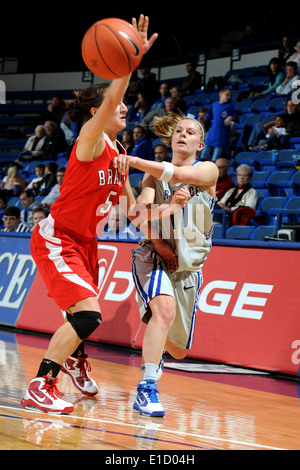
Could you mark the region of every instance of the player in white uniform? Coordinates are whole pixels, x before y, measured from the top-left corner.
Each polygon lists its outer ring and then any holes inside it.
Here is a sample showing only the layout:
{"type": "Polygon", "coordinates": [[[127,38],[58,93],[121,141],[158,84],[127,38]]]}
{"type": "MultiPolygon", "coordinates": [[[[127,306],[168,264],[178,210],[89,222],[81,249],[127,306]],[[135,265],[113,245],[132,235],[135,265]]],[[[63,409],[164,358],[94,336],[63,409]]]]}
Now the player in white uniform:
{"type": "MultiPolygon", "coordinates": [[[[139,307],[142,320],[147,324],[143,341],[143,349],[142,380],[137,387],[138,395],[133,407],[142,414],[154,416],[164,416],[165,412],[157,397],[156,383],[159,366],[164,349],[177,359],[185,357],[192,344],[199,294],[202,281],[202,266],[211,248],[212,224],[212,212],[215,200],[215,189],[219,171],[213,162],[196,162],[196,153],[203,148],[204,132],[200,123],[194,119],[184,118],[171,114],[156,120],[155,133],[164,139],[165,143],[172,146],[172,163],[162,162],[151,162],[128,156],[119,156],[116,160],[119,170],[125,173],[130,165],[145,172],[142,191],[136,202],[147,206],[149,219],[156,219],[160,210],[159,219],[151,224],[156,226],[154,231],[140,241],[139,246],[133,250],[133,275],[139,298],[139,307]],[[151,210],[149,204],[158,204],[158,210],[151,210]],[[169,209],[177,204],[180,210],[176,212],[169,209]]],[[[145,226],[139,226],[145,234],[145,226]]],[[[128,217],[132,219],[129,211],[128,217]]]]}

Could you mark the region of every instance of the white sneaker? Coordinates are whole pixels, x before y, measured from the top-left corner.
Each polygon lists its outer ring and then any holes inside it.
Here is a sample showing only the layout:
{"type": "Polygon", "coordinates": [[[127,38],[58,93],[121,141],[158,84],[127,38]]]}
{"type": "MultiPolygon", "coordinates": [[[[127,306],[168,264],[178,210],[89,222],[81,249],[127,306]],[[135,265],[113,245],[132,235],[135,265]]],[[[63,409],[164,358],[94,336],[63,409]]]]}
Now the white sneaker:
{"type": "Polygon", "coordinates": [[[74,411],[74,405],[57,397],[57,395],[64,395],[58,391],[56,385],[58,381],[58,377],[54,378],[50,376],[44,376],[32,379],[26,392],[21,401],[22,406],[27,409],[38,409],[43,412],[48,413],[68,414],[74,411]]]}
{"type": "Polygon", "coordinates": [[[98,393],[98,388],[96,382],[87,373],[91,371],[91,367],[87,359],[87,355],[85,354],[82,356],[77,358],[70,356],[61,367],[61,371],[68,374],[76,388],[81,391],[84,395],[93,396],[98,393]]]}
{"type": "Polygon", "coordinates": [[[135,402],[133,405],[133,409],[137,410],[141,414],[160,417],[165,415],[165,412],[161,404],[158,399],[157,394],[158,393],[156,386],[156,381],[152,380],[142,380],[138,385],[137,390],[138,394],[135,402]]]}

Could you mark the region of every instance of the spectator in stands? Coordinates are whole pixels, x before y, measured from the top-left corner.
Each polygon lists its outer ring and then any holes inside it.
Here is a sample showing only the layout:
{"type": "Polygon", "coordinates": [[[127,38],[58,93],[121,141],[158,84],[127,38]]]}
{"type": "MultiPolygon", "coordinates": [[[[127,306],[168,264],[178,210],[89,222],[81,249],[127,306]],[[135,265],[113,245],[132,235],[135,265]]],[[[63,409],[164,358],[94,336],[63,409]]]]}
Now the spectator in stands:
{"type": "Polygon", "coordinates": [[[289,57],[289,61],[293,61],[297,63],[298,68],[300,68],[300,42],[299,40],[296,44],[295,48],[296,52],[295,52],[289,57]]]}
{"type": "Polygon", "coordinates": [[[0,230],[4,227],[3,218],[4,212],[7,206],[7,200],[4,194],[0,191],[0,230]]]}
{"type": "Polygon", "coordinates": [[[45,167],[45,174],[41,182],[37,183],[39,184],[38,196],[46,196],[50,191],[53,186],[57,183],[56,176],[57,168],[58,168],[56,163],[54,162],[49,162],[45,167]]]}
{"type": "Polygon", "coordinates": [[[139,238],[137,226],[136,228],[133,224],[128,224],[126,216],[118,204],[112,208],[109,214],[107,223],[104,229],[102,235],[98,238],[105,239],[111,239],[115,240],[122,239],[124,240],[129,239],[135,239],[139,238]]]}
{"type": "Polygon", "coordinates": [[[130,155],[132,150],[133,150],[134,144],[133,134],[133,130],[129,128],[125,128],[121,133],[121,142],[125,149],[127,154],[130,155]]]}
{"type": "Polygon", "coordinates": [[[137,96],[137,99],[134,104],[129,110],[126,117],[127,117],[127,121],[139,123],[146,115],[150,110],[151,109],[150,105],[147,104],[147,100],[144,94],[144,93],[139,92],[137,96]]]}
{"type": "Polygon", "coordinates": [[[224,158],[218,158],[215,163],[218,168],[219,172],[219,176],[217,181],[216,190],[216,196],[218,201],[220,201],[228,190],[236,186],[234,182],[228,175],[230,167],[230,164],[228,159],[224,158]]]}
{"type": "Polygon", "coordinates": [[[219,158],[223,156],[230,157],[230,148],[231,126],[233,122],[238,120],[237,112],[231,102],[231,90],[227,88],[222,88],[219,93],[219,100],[211,104],[209,108],[206,116],[211,125],[207,134],[205,142],[205,146],[201,154],[201,160],[211,160],[214,162],[219,158]]]}
{"type": "Polygon", "coordinates": [[[5,209],[3,216],[4,228],[0,231],[7,232],[30,232],[30,230],[26,223],[22,222],[21,219],[20,209],[18,207],[14,206],[10,206],[5,209]]]}
{"type": "Polygon", "coordinates": [[[161,143],[162,144],[158,144],[155,146],[154,153],[155,161],[162,162],[162,161],[166,161],[170,162],[171,160],[171,159],[168,154],[168,148],[165,144],[161,143]]]}
{"type": "Polygon", "coordinates": [[[277,115],[274,121],[274,125],[268,128],[265,138],[265,139],[260,140],[258,145],[258,149],[263,150],[279,149],[281,136],[287,135],[286,134],[286,126],[283,115],[277,115]]]}
{"type": "Polygon", "coordinates": [[[34,154],[33,156],[34,151],[39,151],[41,150],[45,140],[46,136],[45,129],[43,125],[39,125],[35,127],[34,135],[33,135],[29,137],[18,159],[20,161],[25,162],[29,162],[35,159],[34,154]]]}
{"type": "Polygon", "coordinates": [[[195,61],[191,61],[186,64],[186,70],[188,74],[184,79],[180,88],[183,93],[185,94],[189,93],[191,94],[195,92],[195,90],[197,90],[201,89],[202,85],[202,78],[200,73],[196,70],[197,68],[197,64],[195,61]]]}
{"type": "MultiPolygon", "coordinates": [[[[138,156],[146,160],[154,160],[154,154],[153,147],[151,142],[148,138],[146,134],[146,131],[140,124],[133,129],[134,146],[131,153],[132,156],[138,156]]],[[[133,170],[134,172],[138,172],[138,170],[134,169],[133,170]]]]}
{"type": "Polygon", "coordinates": [[[46,121],[44,125],[46,133],[45,140],[41,149],[33,152],[33,156],[34,156],[36,160],[43,160],[48,159],[51,157],[56,157],[58,153],[65,151],[67,146],[63,131],[55,125],[54,121],[46,121]]]}
{"type": "Polygon", "coordinates": [[[31,231],[33,231],[35,227],[39,222],[47,217],[49,213],[47,208],[39,206],[39,207],[34,208],[32,211],[33,224],[31,228],[31,231]]]}
{"type": "Polygon", "coordinates": [[[50,208],[55,201],[60,195],[60,188],[63,181],[64,174],[65,172],[65,168],[63,167],[59,169],[58,168],[56,175],[57,184],[54,185],[50,191],[42,201],[42,206],[50,208]]]}
{"type": "Polygon", "coordinates": [[[280,64],[280,60],[274,56],[269,62],[267,70],[268,80],[268,84],[259,86],[254,88],[250,94],[250,98],[255,99],[266,96],[270,95],[271,93],[275,93],[277,87],[284,81],[285,77],[283,70],[280,64]]]}
{"type": "Polygon", "coordinates": [[[200,108],[198,112],[197,120],[200,122],[203,127],[205,131],[205,133],[207,133],[209,128],[209,122],[206,116],[207,114],[207,108],[200,108]]]}
{"type": "Polygon", "coordinates": [[[66,111],[66,105],[64,100],[62,94],[56,92],[53,96],[52,101],[48,106],[48,111],[46,119],[55,122],[56,124],[60,124],[64,115],[65,115],[66,111]]]}
{"type": "Polygon", "coordinates": [[[228,190],[223,197],[217,204],[221,209],[228,211],[228,224],[239,225],[246,225],[248,221],[255,216],[255,211],[259,198],[257,191],[251,187],[251,181],[253,174],[253,168],[249,165],[243,164],[238,166],[237,171],[237,186],[228,190]]]}
{"type": "Polygon", "coordinates": [[[169,89],[169,87],[167,83],[161,83],[159,90],[160,96],[153,104],[151,107],[151,110],[162,107],[164,107],[166,99],[166,98],[170,96],[169,89]]]}
{"type": "MultiPolygon", "coordinates": [[[[282,135],[280,139],[279,147],[284,148],[288,146],[289,138],[294,137],[300,137],[300,108],[299,104],[295,104],[292,99],[288,99],[285,105],[283,116],[284,120],[286,124],[286,134],[282,135]]],[[[267,130],[275,125],[275,119],[271,121],[266,123],[265,124],[261,122],[256,123],[250,135],[248,142],[248,146],[249,150],[253,151],[257,151],[258,147],[259,141],[265,138],[267,130]]]]}
{"type": "Polygon", "coordinates": [[[142,77],[139,81],[137,87],[137,93],[143,93],[143,94],[147,100],[147,103],[151,106],[158,97],[158,85],[155,73],[151,72],[151,68],[145,64],[141,64],[139,68],[140,74],[141,72],[142,77]]]}
{"type": "Polygon", "coordinates": [[[35,171],[36,177],[32,179],[28,185],[27,185],[26,189],[31,189],[35,192],[39,190],[39,182],[41,182],[44,176],[45,169],[45,165],[42,163],[37,163],[35,167],[35,171]]]}
{"type": "Polygon", "coordinates": [[[289,95],[291,94],[293,90],[292,86],[295,81],[300,79],[299,78],[298,71],[298,66],[296,62],[290,61],[286,63],[286,77],[282,82],[276,89],[276,93],[279,95],[289,95]]]}
{"type": "Polygon", "coordinates": [[[175,104],[174,109],[177,110],[181,111],[182,113],[186,113],[187,107],[186,101],[182,98],[182,92],[178,86],[174,86],[171,90],[171,95],[174,99],[175,100],[175,104]]]}
{"type": "Polygon", "coordinates": [[[33,219],[32,210],[37,207],[40,207],[41,204],[35,201],[34,193],[30,189],[26,189],[20,194],[20,198],[21,204],[23,208],[21,211],[21,219],[30,229],[33,225],[33,219]]]}
{"type": "Polygon", "coordinates": [[[285,66],[286,62],[288,61],[290,57],[294,52],[294,50],[291,38],[289,36],[285,35],[282,38],[281,46],[279,52],[279,56],[280,64],[283,66],[285,66]]]}
{"type": "Polygon", "coordinates": [[[176,112],[175,103],[175,102],[174,98],[170,97],[168,97],[165,102],[164,108],[160,108],[149,111],[146,116],[144,117],[140,123],[140,127],[141,126],[147,130],[149,136],[154,137],[156,137],[153,132],[153,127],[154,121],[156,117],[161,117],[165,115],[170,112],[176,112]]]}
{"type": "Polygon", "coordinates": [[[15,162],[8,165],[7,175],[3,178],[1,190],[5,192],[6,197],[10,197],[14,195],[17,196],[19,195],[21,190],[26,189],[27,183],[24,178],[21,177],[19,173],[19,166],[17,162],[15,162]]]}

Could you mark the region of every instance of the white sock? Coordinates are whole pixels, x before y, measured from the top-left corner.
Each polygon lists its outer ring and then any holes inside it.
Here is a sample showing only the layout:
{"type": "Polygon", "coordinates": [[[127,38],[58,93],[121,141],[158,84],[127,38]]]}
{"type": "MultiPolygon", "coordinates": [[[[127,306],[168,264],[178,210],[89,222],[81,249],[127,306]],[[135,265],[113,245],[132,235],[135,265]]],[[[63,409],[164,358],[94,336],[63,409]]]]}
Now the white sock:
{"type": "Polygon", "coordinates": [[[156,364],[148,363],[143,363],[141,367],[142,376],[142,380],[155,380],[156,382],[156,376],[158,367],[156,364]]]}

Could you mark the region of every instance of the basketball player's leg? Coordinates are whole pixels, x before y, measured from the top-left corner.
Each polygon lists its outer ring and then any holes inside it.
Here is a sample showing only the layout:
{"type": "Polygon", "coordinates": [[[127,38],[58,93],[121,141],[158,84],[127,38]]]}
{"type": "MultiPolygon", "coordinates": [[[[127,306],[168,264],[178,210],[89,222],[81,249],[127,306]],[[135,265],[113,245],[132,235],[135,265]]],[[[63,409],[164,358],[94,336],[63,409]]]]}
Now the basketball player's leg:
{"type": "MultiPolygon", "coordinates": [[[[76,303],[68,309],[73,319],[77,317],[76,321],[66,322],[55,332],[51,340],[47,351],[41,363],[36,377],[31,381],[27,390],[21,401],[22,406],[26,408],[36,408],[44,412],[69,413],[74,410],[74,406],[70,403],[63,400],[58,397],[56,388],[57,376],[62,367],[65,369],[66,363],[70,360],[70,356],[87,336],[100,324],[96,320],[101,318],[99,305],[97,297],[90,297],[76,303]],[[84,325],[84,314],[87,314],[88,325],[84,325]]],[[[70,376],[75,386],[88,395],[95,395],[98,390],[97,385],[89,376],[85,368],[86,358],[84,357],[73,362],[72,367],[65,370],[70,376]]]]}
{"type": "Polygon", "coordinates": [[[167,336],[175,317],[176,309],[175,299],[171,296],[161,294],[151,299],[149,306],[152,314],[147,325],[143,339],[142,356],[142,373],[143,379],[138,385],[137,389],[138,393],[137,398],[133,406],[139,413],[154,416],[164,416],[165,413],[163,407],[159,401],[157,396],[156,379],[159,363],[161,359],[167,336]]]}

